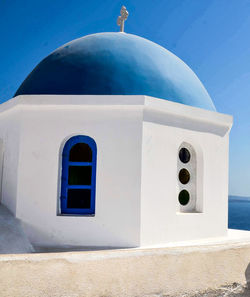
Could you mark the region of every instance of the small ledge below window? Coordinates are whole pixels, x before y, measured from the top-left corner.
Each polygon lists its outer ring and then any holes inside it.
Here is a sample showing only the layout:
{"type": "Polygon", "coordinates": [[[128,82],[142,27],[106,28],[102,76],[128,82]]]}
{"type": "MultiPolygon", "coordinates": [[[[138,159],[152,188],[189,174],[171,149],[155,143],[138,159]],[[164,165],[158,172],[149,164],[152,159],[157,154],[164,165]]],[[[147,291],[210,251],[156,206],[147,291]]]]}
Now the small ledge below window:
{"type": "Polygon", "coordinates": [[[95,214],[66,214],[58,213],[57,216],[64,217],[95,217],[95,214]]]}
{"type": "Polygon", "coordinates": [[[177,211],[176,214],[179,215],[192,215],[195,214],[193,215],[200,214],[204,214],[204,212],[194,211],[196,210],[192,211],[185,212],[181,211],[183,212],[177,211]]]}

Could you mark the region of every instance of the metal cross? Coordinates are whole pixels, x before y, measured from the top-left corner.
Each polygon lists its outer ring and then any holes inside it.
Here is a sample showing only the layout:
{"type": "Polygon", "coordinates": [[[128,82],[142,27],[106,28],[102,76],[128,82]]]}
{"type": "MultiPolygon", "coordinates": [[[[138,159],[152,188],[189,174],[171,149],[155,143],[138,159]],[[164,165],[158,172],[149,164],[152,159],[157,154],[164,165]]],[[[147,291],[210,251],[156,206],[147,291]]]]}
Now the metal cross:
{"type": "Polygon", "coordinates": [[[125,20],[127,20],[129,14],[128,11],[127,11],[125,6],[122,6],[122,7],[120,11],[121,16],[118,16],[117,23],[118,26],[120,26],[120,32],[124,32],[124,24],[125,20]]]}

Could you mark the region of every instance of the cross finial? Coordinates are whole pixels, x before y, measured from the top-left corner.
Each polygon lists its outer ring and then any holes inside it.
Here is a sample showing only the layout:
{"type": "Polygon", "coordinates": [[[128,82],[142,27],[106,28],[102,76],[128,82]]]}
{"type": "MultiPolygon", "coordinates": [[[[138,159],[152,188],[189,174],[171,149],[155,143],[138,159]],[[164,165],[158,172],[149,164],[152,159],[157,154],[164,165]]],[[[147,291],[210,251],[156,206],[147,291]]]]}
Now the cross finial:
{"type": "Polygon", "coordinates": [[[117,23],[118,26],[120,26],[120,32],[124,32],[124,24],[125,20],[127,20],[129,14],[128,11],[127,11],[125,6],[122,6],[121,11],[120,9],[120,14],[122,15],[118,16],[117,23]]]}

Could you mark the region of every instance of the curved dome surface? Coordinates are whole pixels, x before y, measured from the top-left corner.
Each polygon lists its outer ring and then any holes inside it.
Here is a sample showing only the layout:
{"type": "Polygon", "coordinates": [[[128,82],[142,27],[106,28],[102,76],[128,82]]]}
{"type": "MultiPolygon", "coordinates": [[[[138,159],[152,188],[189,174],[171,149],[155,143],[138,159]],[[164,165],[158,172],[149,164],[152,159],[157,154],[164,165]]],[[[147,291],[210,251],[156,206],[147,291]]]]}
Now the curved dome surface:
{"type": "Polygon", "coordinates": [[[130,34],[116,32],[118,33],[100,33],[86,36],[72,41],[57,49],[38,64],[25,80],[16,92],[15,96],[25,94],[73,94],[78,95],[82,94],[105,95],[146,95],[160,98],[184,104],[211,110],[215,110],[214,104],[203,85],[193,71],[181,60],[176,56],[164,48],[146,39],[130,34]]]}

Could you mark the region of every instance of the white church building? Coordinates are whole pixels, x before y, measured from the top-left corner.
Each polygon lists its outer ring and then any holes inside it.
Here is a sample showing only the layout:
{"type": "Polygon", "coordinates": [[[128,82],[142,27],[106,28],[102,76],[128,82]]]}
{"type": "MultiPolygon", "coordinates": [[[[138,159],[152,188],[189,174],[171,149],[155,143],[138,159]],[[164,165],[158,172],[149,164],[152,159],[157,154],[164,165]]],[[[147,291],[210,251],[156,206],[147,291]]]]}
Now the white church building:
{"type": "Polygon", "coordinates": [[[163,47],[141,37],[122,32],[112,33],[101,33],[85,36],[60,47],[43,60],[28,76],[17,91],[14,98],[0,105],[0,129],[1,201],[22,224],[25,233],[32,244],[38,246],[69,246],[124,247],[151,246],[180,241],[223,236],[227,235],[228,213],[228,157],[229,135],[233,117],[216,112],[213,102],[197,76],[184,62],[163,47]]]}

